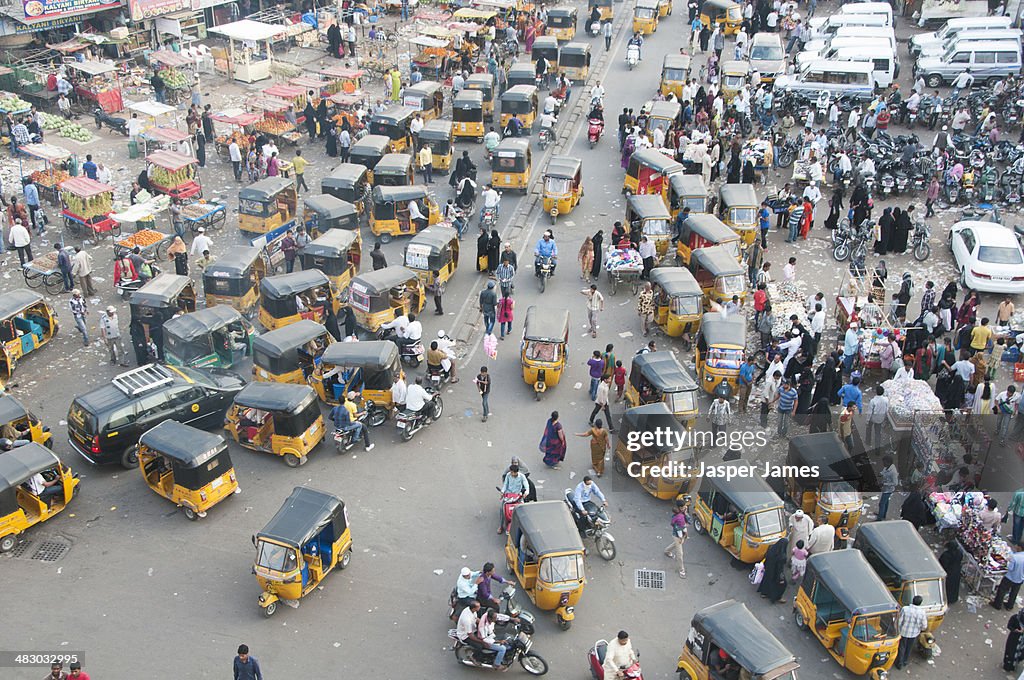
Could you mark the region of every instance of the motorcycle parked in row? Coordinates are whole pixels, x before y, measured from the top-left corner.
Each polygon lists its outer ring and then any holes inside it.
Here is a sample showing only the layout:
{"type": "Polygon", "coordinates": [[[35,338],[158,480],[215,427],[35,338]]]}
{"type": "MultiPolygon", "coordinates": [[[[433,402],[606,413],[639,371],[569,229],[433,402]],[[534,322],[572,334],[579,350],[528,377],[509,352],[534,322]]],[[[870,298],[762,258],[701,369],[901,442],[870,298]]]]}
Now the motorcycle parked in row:
{"type": "Polygon", "coordinates": [[[917,221],[914,226],[911,245],[913,254],[916,260],[923,261],[929,257],[931,251],[929,243],[930,232],[930,228],[928,224],[922,221],[917,221]]]}
{"type": "Polygon", "coordinates": [[[94,110],[94,117],[97,129],[102,129],[104,125],[115,132],[128,136],[128,120],[124,118],[112,115],[103,110],[100,106],[94,110]]]}

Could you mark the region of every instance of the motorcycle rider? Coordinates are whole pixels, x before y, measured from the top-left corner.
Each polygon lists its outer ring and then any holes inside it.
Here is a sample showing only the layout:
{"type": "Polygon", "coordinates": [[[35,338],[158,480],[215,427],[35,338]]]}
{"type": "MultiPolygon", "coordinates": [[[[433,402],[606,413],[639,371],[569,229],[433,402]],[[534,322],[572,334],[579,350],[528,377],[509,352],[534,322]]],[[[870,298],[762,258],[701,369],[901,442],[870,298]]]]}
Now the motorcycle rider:
{"type": "Polygon", "coordinates": [[[483,204],[483,210],[480,211],[480,224],[483,224],[484,213],[489,210],[493,210],[495,219],[496,220],[500,212],[499,208],[500,202],[500,194],[494,188],[492,184],[487,184],[482,194],[483,204]]]}
{"type": "Polygon", "coordinates": [[[437,341],[432,341],[426,353],[427,371],[428,376],[436,374],[442,376],[444,375],[443,363],[446,359],[446,355],[439,348],[437,341]]]}
{"type": "MultiPolygon", "coordinates": [[[[459,616],[456,631],[456,635],[459,641],[469,646],[477,646],[480,642],[474,639],[477,629],[478,621],[478,617],[477,613],[480,608],[480,603],[476,600],[473,594],[459,616]]],[[[472,576],[472,572],[467,566],[462,569],[463,578],[459,578],[459,585],[461,585],[466,575],[472,576]]],[[[470,579],[475,594],[476,583],[474,579],[470,579]]]]}
{"type": "Polygon", "coordinates": [[[603,99],[605,95],[605,88],[602,86],[601,81],[596,81],[595,85],[591,87],[591,101],[592,107],[603,103],[603,99]]]}
{"type": "Polygon", "coordinates": [[[549,141],[553,141],[554,135],[553,128],[557,120],[553,113],[546,111],[539,116],[540,134],[548,137],[549,141]]]}
{"type": "Polygon", "coordinates": [[[588,114],[588,120],[598,120],[602,122],[602,128],[604,122],[603,107],[600,101],[595,102],[592,108],[588,114]]]}
{"type": "Polygon", "coordinates": [[[609,519],[605,509],[608,505],[604,494],[590,476],[586,475],[576,487],[573,494],[573,502],[580,513],[592,520],[596,517],[607,523],[609,519]],[[595,496],[602,502],[600,507],[592,500],[595,496]]]}
{"type": "Polygon", "coordinates": [[[458,181],[456,192],[456,205],[463,210],[471,210],[476,200],[476,184],[468,175],[458,181]]]}
{"type": "Polygon", "coordinates": [[[392,339],[398,346],[400,350],[421,340],[422,334],[422,324],[419,322],[414,314],[409,314],[408,319],[408,323],[403,329],[399,329],[396,337],[392,339]]]}
{"type": "Polygon", "coordinates": [[[633,649],[627,632],[620,629],[614,641],[608,643],[604,664],[603,664],[605,680],[613,680],[624,677],[624,670],[638,662],[638,657],[633,649]]]}
{"type": "Polygon", "coordinates": [[[543,106],[543,113],[548,113],[555,115],[559,107],[559,100],[549,92],[548,96],[545,98],[543,106]]]}
{"type": "Polygon", "coordinates": [[[417,377],[414,384],[408,386],[406,394],[406,408],[417,415],[421,412],[426,404],[432,401],[433,395],[426,390],[423,386],[423,377],[417,377]]]}
{"type": "Polygon", "coordinates": [[[517,138],[521,136],[523,128],[523,123],[518,119],[518,115],[513,114],[506,124],[506,125],[503,131],[505,137],[517,138]]]}
{"type": "Polygon", "coordinates": [[[535,251],[535,275],[539,277],[541,274],[541,267],[542,259],[547,258],[552,258],[550,275],[553,276],[557,262],[557,246],[554,241],[549,232],[546,231],[538,242],[535,251]]]}
{"type": "MultiPolygon", "coordinates": [[[[512,464],[509,468],[503,479],[503,484],[500,492],[503,499],[506,494],[520,494],[521,500],[525,501],[529,492],[529,482],[525,476],[521,474],[518,465],[512,464]]],[[[496,533],[501,534],[507,532],[507,527],[505,522],[504,503],[500,509],[500,525],[496,533]]]]}
{"type": "MultiPolygon", "coordinates": [[[[488,154],[491,154],[500,142],[501,138],[500,134],[496,131],[494,127],[490,126],[488,133],[485,134],[483,142],[486,150],[488,154]]],[[[545,105],[545,110],[547,106],[547,99],[545,105]]],[[[551,99],[550,94],[548,99],[551,99]]]]}
{"type": "Polygon", "coordinates": [[[477,600],[492,609],[500,610],[501,603],[499,598],[493,596],[491,591],[492,581],[494,581],[504,585],[510,582],[494,572],[496,566],[491,562],[486,562],[483,566],[482,570],[473,574],[473,579],[477,584],[477,600]]]}
{"type": "Polygon", "coordinates": [[[628,53],[628,47],[635,45],[638,50],[638,59],[642,61],[642,47],[644,40],[642,36],[639,32],[635,32],[627,44],[627,55],[628,53]]]}
{"type": "Polygon", "coordinates": [[[407,391],[407,386],[403,372],[399,371],[395,377],[394,382],[390,389],[392,404],[396,411],[402,410],[405,406],[407,391]]]}
{"type": "Polygon", "coordinates": [[[459,378],[456,375],[454,346],[454,342],[442,329],[437,332],[437,338],[436,343],[440,352],[444,353],[444,358],[441,363],[442,369],[448,373],[452,384],[459,382],[459,378]]]}
{"type": "Polygon", "coordinates": [[[387,337],[388,333],[385,331],[393,330],[396,336],[402,336],[406,328],[410,322],[409,317],[404,314],[401,314],[391,321],[383,324],[380,327],[382,337],[387,337]]]}
{"type": "Polygon", "coordinates": [[[508,669],[504,664],[504,659],[509,647],[504,643],[508,640],[503,639],[499,644],[496,638],[494,631],[495,624],[499,619],[499,615],[495,609],[489,608],[479,619],[477,631],[476,635],[481,645],[485,648],[496,652],[493,664],[496,668],[508,669]]]}
{"type": "Polygon", "coordinates": [[[359,395],[355,392],[348,392],[342,403],[332,408],[329,415],[334,424],[336,429],[346,432],[354,432],[353,439],[362,437],[365,450],[370,451],[376,445],[370,442],[368,428],[358,419],[364,415],[366,411],[359,411],[354,401],[359,395]]]}
{"type": "Polygon", "coordinates": [[[537,61],[535,65],[535,74],[537,78],[539,78],[542,87],[547,87],[547,73],[549,64],[545,57],[541,56],[537,61]]]}

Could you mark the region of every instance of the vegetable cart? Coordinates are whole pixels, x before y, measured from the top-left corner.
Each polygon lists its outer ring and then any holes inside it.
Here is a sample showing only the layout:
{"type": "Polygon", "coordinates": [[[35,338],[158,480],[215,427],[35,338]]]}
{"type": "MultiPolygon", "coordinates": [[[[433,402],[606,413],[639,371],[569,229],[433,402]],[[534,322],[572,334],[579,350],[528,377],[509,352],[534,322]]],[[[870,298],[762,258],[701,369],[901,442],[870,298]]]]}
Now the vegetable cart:
{"type": "Polygon", "coordinates": [[[630,249],[620,249],[611,247],[606,254],[605,265],[611,285],[610,295],[616,295],[618,284],[629,285],[634,296],[638,291],[643,267],[643,263],[637,251],[630,249]]]}
{"type": "Polygon", "coordinates": [[[22,164],[19,169],[22,176],[28,175],[35,183],[41,198],[56,206],[59,198],[58,188],[62,182],[70,178],[69,173],[59,166],[61,162],[71,157],[72,153],[61,147],[45,143],[21,145],[20,150],[24,155],[44,161],[44,169],[27,173],[22,164]]]}
{"type": "Polygon", "coordinates": [[[181,216],[194,234],[201,228],[208,230],[222,228],[226,220],[227,212],[224,205],[216,203],[198,202],[181,206],[181,216]]]}
{"type": "Polygon", "coordinates": [[[364,125],[355,112],[363,102],[363,97],[357,94],[336,93],[330,96],[328,100],[332,106],[331,115],[337,124],[341,125],[344,120],[348,120],[350,126],[353,132],[363,129],[364,125]]]}
{"type": "Polygon", "coordinates": [[[154,191],[178,200],[202,196],[202,190],[195,167],[199,163],[195,158],[171,151],[163,150],[149,154],[146,158],[150,185],[154,191]]]}
{"type": "Polygon", "coordinates": [[[321,75],[332,81],[332,93],[342,92],[348,94],[353,94],[360,90],[360,79],[364,74],[363,70],[340,66],[329,66],[320,71],[321,75]]]}
{"type": "Polygon", "coordinates": [[[0,91],[0,114],[5,114],[10,113],[15,116],[29,112],[32,105],[28,102],[19,98],[17,95],[7,92],[0,91]]]}
{"type": "Polygon", "coordinates": [[[146,130],[140,135],[145,145],[144,154],[149,154],[161,150],[168,150],[189,156],[193,155],[191,136],[186,132],[173,127],[157,126],[146,130]]]}
{"type": "Polygon", "coordinates": [[[57,295],[64,291],[64,281],[57,262],[57,251],[51,251],[30,261],[22,266],[22,271],[26,285],[32,289],[43,287],[49,295],[57,295]]]}
{"type": "Polygon", "coordinates": [[[249,106],[255,110],[263,111],[263,118],[253,125],[253,129],[278,140],[283,144],[295,144],[302,138],[302,134],[296,130],[296,126],[285,117],[291,114],[292,102],[263,94],[249,100],[249,106]]]}
{"type": "Polygon", "coordinates": [[[284,100],[290,103],[292,109],[297,113],[302,111],[306,105],[307,99],[307,91],[301,87],[295,85],[283,84],[277,84],[261,90],[261,93],[271,98],[284,100]]]}
{"type": "Polygon", "coordinates": [[[63,207],[62,214],[67,229],[72,235],[77,237],[85,230],[90,230],[97,238],[109,233],[116,236],[121,234],[120,224],[109,217],[113,207],[113,187],[85,177],[73,177],[61,183],[60,194],[63,207]]]}
{"type": "Polygon", "coordinates": [[[176,104],[189,98],[190,91],[195,81],[194,71],[196,64],[195,60],[181,53],[165,49],[150,53],[149,59],[157,69],[167,89],[167,104],[176,104]]]}
{"type": "Polygon", "coordinates": [[[262,114],[255,112],[246,112],[240,109],[229,109],[211,116],[215,122],[229,126],[229,133],[217,135],[214,141],[217,154],[226,158],[229,154],[229,147],[232,139],[236,141],[243,155],[249,150],[249,132],[255,124],[262,120],[262,114]]]}
{"type": "Polygon", "coordinates": [[[140,248],[140,253],[146,260],[165,260],[167,251],[174,237],[152,229],[142,229],[115,241],[114,245],[115,257],[119,258],[125,256],[137,246],[140,248]]]}
{"type": "Polygon", "coordinates": [[[108,113],[116,113],[125,109],[116,67],[99,61],[69,61],[66,66],[77,71],[79,75],[75,89],[75,93],[79,98],[91,101],[108,113]]]}
{"type": "Polygon", "coordinates": [[[287,84],[302,88],[307,94],[312,89],[316,98],[321,98],[328,97],[332,94],[340,91],[340,82],[336,80],[326,78],[322,79],[309,74],[290,78],[287,84]]]}

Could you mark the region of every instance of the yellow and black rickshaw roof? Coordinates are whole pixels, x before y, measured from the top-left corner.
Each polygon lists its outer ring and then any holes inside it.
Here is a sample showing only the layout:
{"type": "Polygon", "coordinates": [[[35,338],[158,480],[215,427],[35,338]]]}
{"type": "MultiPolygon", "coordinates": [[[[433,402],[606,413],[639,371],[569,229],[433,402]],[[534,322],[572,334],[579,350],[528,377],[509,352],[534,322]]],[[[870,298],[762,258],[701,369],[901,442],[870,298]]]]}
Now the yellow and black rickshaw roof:
{"type": "Polygon", "coordinates": [[[382,156],[390,145],[392,140],[388,137],[384,135],[369,134],[354,142],[350,148],[350,152],[357,155],[364,154],[368,154],[382,156]]]}
{"type": "MultiPolygon", "coordinates": [[[[703,477],[700,485],[708,484],[731,503],[742,514],[752,513],[775,508],[783,509],[783,502],[762,476],[755,474],[749,477],[735,476],[730,479],[725,477],[703,477]]],[[[757,468],[751,463],[737,459],[729,463],[737,468],[757,468]]]]}
{"type": "Polygon", "coordinates": [[[509,82],[513,82],[518,79],[529,79],[530,82],[534,82],[536,73],[535,68],[532,64],[525,62],[517,62],[510,66],[507,73],[507,78],[509,82]]]}
{"type": "Polygon", "coordinates": [[[714,215],[705,213],[691,213],[686,221],[685,225],[690,231],[707,240],[717,243],[722,243],[739,239],[738,234],[714,215]]]}
{"type": "Polygon", "coordinates": [[[244,188],[239,191],[239,199],[262,203],[267,203],[273,201],[282,192],[289,189],[294,189],[294,180],[278,176],[276,177],[268,177],[258,181],[244,188]]]}
{"type": "Polygon", "coordinates": [[[184,289],[192,284],[192,280],[188,277],[169,273],[161,273],[152,279],[132,294],[130,301],[130,306],[142,305],[155,308],[167,307],[181,294],[184,289]]]}
{"type": "Polygon", "coordinates": [[[18,486],[27,481],[36,474],[60,464],[59,460],[53,452],[38,443],[32,442],[13,449],[0,456],[0,508],[6,509],[7,504],[2,497],[6,492],[13,492],[18,486]]]}
{"type": "Polygon", "coordinates": [[[311,386],[286,383],[268,382],[251,382],[235,395],[234,403],[239,406],[267,411],[286,413],[296,413],[318,398],[311,386]]]}
{"type": "Polygon", "coordinates": [[[823,432],[793,436],[790,440],[787,457],[787,465],[818,467],[818,475],[806,477],[797,477],[796,479],[803,487],[816,487],[822,482],[846,481],[853,483],[858,482],[863,476],[861,471],[836,432],[823,432]]]}
{"type": "Polygon", "coordinates": [[[405,125],[410,118],[416,113],[416,110],[400,105],[394,105],[379,113],[376,113],[371,116],[371,122],[382,122],[389,125],[405,125]]]}
{"type": "Polygon", "coordinates": [[[735,256],[723,245],[716,245],[694,250],[691,256],[694,261],[713,276],[726,276],[744,273],[744,268],[737,260],[735,256]]]}
{"type": "Polygon", "coordinates": [[[814,554],[807,561],[807,576],[803,583],[814,583],[816,578],[852,616],[857,616],[893,612],[897,611],[897,604],[889,591],[859,550],[846,549],[814,554]]]}
{"type": "Polygon", "coordinates": [[[700,297],[703,293],[702,288],[693,275],[688,269],[681,267],[657,267],[651,270],[650,279],[652,284],[661,287],[664,292],[671,297],[691,295],[700,297]]]}
{"type": "MultiPolygon", "coordinates": [[[[719,312],[708,312],[703,315],[700,332],[708,346],[732,346],[741,348],[745,347],[746,339],[746,318],[740,314],[733,314],[724,319],[719,312]]],[[[706,249],[700,249],[695,252],[700,252],[706,249]]]]}
{"type": "Polygon", "coordinates": [[[645,352],[634,357],[632,362],[631,371],[637,371],[658,391],[662,393],[672,393],[693,391],[697,390],[697,383],[678,360],[673,352],[669,351],[645,352]]]}
{"type": "Polygon", "coordinates": [[[673,192],[679,197],[698,196],[707,198],[708,193],[701,176],[682,173],[676,173],[671,175],[670,180],[670,185],[673,192]]]}
{"type": "MultiPolygon", "coordinates": [[[[682,433],[686,428],[678,419],[665,402],[660,401],[627,409],[623,415],[617,434],[620,442],[629,443],[631,438],[636,441],[640,441],[638,433],[662,431],[682,433]]],[[[669,453],[675,450],[675,444],[670,442],[665,436],[654,441],[660,441],[662,445],[645,446],[643,450],[657,455],[669,453]]]]}
{"type": "Polygon", "coordinates": [[[373,202],[377,204],[406,202],[413,200],[421,200],[429,195],[426,187],[421,185],[406,185],[404,186],[378,186],[373,188],[372,195],[373,202]]]}
{"type": "Polygon", "coordinates": [[[701,610],[694,615],[691,625],[710,639],[711,643],[723,650],[744,669],[757,678],[796,661],[795,657],[743,604],[730,599],[701,610]]]}
{"type": "Polygon", "coordinates": [[[302,248],[302,254],[316,257],[337,258],[347,258],[348,252],[359,236],[359,231],[343,229],[329,229],[302,248]]]}
{"type": "Polygon", "coordinates": [[[902,581],[925,579],[945,578],[947,574],[928,545],[913,524],[905,520],[892,520],[892,521],[864,523],[858,526],[854,547],[862,551],[869,550],[891,571],[902,581]]]}
{"type": "Polygon", "coordinates": [[[557,6],[547,10],[548,17],[576,17],[578,13],[577,7],[565,6],[557,6]]]}
{"type": "Polygon", "coordinates": [[[430,226],[416,234],[408,241],[407,248],[412,245],[425,246],[430,248],[430,254],[435,255],[440,253],[454,241],[457,242],[458,238],[458,233],[455,228],[442,224],[436,224],[430,226]]]}
{"type": "Polygon", "coordinates": [[[488,72],[476,73],[469,75],[466,79],[465,84],[465,88],[486,90],[487,89],[493,89],[495,86],[495,79],[494,75],[488,72]]]}
{"type": "Polygon", "coordinates": [[[551,177],[569,179],[575,179],[581,174],[582,163],[581,159],[567,156],[553,156],[548,163],[544,173],[545,177],[551,177]]]}
{"type": "Polygon", "coordinates": [[[579,42],[570,42],[560,47],[560,55],[584,55],[590,53],[590,44],[579,42]]]}
{"type": "Polygon", "coordinates": [[[667,54],[663,60],[663,69],[677,69],[686,70],[690,68],[691,64],[691,58],[689,55],[679,54],[667,54]]]}
{"type": "Polygon", "coordinates": [[[329,194],[323,194],[321,195],[311,196],[304,199],[304,208],[315,213],[319,216],[327,220],[334,220],[342,218],[355,216],[359,213],[353,204],[329,194]]]}
{"type": "Polygon", "coordinates": [[[503,93],[499,99],[503,102],[508,101],[528,101],[535,100],[537,96],[537,88],[535,85],[521,84],[510,88],[503,93]]]}
{"type": "Polygon", "coordinates": [[[25,289],[17,289],[0,296],[0,319],[6,319],[18,314],[30,306],[34,305],[43,301],[43,297],[39,294],[33,291],[25,289]]]}
{"type": "Polygon", "coordinates": [[[420,82],[410,85],[404,89],[404,96],[412,95],[427,98],[432,97],[441,90],[442,85],[436,81],[422,80],[420,82]]]}
{"type": "Polygon", "coordinates": [[[272,541],[298,549],[318,535],[326,528],[333,527],[333,541],[337,540],[347,525],[344,502],[335,495],[304,486],[294,487],[291,494],[274,516],[258,534],[258,538],[272,541]]]}
{"type": "Polygon", "coordinates": [[[326,327],[307,318],[302,320],[262,334],[255,338],[253,342],[253,349],[272,358],[280,358],[289,352],[327,334],[326,327]]]}
{"type": "Polygon", "coordinates": [[[352,285],[353,289],[360,289],[371,297],[388,293],[391,288],[413,281],[419,282],[417,274],[404,266],[396,265],[391,266],[361,274],[353,279],[352,285]]]}
{"type": "Polygon", "coordinates": [[[541,36],[537,36],[533,44],[533,48],[535,51],[538,47],[543,51],[553,50],[557,52],[559,48],[559,44],[556,36],[550,35],[543,35],[541,36]]]}
{"type": "Polygon", "coordinates": [[[754,186],[750,184],[723,184],[720,189],[720,199],[723,208],[734,207],[755,207],[759,205],[754,186]]]}
{"type": "Polygon", "coordinates": [[[739,7],[739,4],[731,0],[705,0],[701,8],[703,14],[704,12],[704,8],[714,8],[720,11],[719,13],[723,14],[732,7],[739,7]]]}
{"type": "Polygon", "coordinates": [[[387,153],[376,164],[373,169],[375,176],[378,174],[403,174],[408,172],[412,165],[412,155],[404,153],[387,153]]]}
{"type": "Polygon", "coordinates": [[[530,149],[529,141],[521,138],[513,138],[507,137],[500,141],[494,150],[492,155],[496,158],[499,157],[506,157],[525,158],[529,155],[530,149]]]}
{"type": "Polygon", "coordinates": [[[452,104],[453,108],[458,109],[482,109],[483,103],[483,93],[479,90],[474,90],[463,88],[454,98],[452,104]]]}
{"type": "Polygon", "coordinates": [[[183,468],[197,468],[210,461],[222,452],[226,452],[227,446],[223,437],[173,420],[166,420],[145,432],[140,438],[139,443],[159,454],[172,460],[183,468]]]}
{"type": "Polygon", "coordinates": [[[652,148],[645,148],[634,153],[631,157],[631,162],[635,160],[642,166],[650,167],[653,170],[664,175],[670,175],[676,173],[682,173],[684,169],[683,165],[659,151],[652,148]]]}
{"type": "Polygon", "coordinates": [[[640,219],[661,219],[670,220],[671,216],[660,195],[637,195],[633,194],[628,197],[627,204],[627,213],[631,213],[640,219]]]}
{"type": "Polygon", "coordinates": [[[6,424],[18,419],[26,416],[28,412],[26,408],[14,397],[8,394],[0,396],[0,424],[6,424]]]}
{"type": "Polygon", "coordinates": [[[514,520],[526,535],[532,548],[541,559],[550,554],[578,551],[582,553],[583,545],[578,530],[564,501],[540,501],[517,506],[514,512],[514,520]]]}
{"type": "Polygon", "coordinates": [[[165,333],[185,341],[191,341],[205,336],[232,323],[238,322],[243,318],[239,312],[232,307],[225,305],[215,305],[217,306],[204,308],[166,321],[163,327],[165,333]]]}
{"type": "Polygon", "coordinates": [[[225,250],[224,254],[207,267],[204,273],[204,277],[217,278],[239,278],[248,275],[249,270],[262,254],[262,249],[249,246],[230,246],[225,250]]]}
{"type": "Polygon", "coordinates": [[[333,366],[342,366],[375,370],[385,369],[395,365],[398,361],[399,353],[396,344],[389,340],[379,341],[345,342],[333,343],[326,348],[322,356],[323,363],[333,366]]]}
{"type": "MultiPolygon", "coordinates": [[[[364,165],[352,163],[342,163],[332,169],[329,175],[322,179],[321,184],[322,187],[342,188],[348,189],[354,187],[361,182],[366,181],[367,168],[364,165]]],[[[377,136],[385,140],[385,145],[391,141],[382,136],[377,136]]]]}
{"type": "Polygon", "coordinates": [[[261,294],[273,299],[281,299],[307,291],[318,286],[329,286],[329,281],[324,273],[315,269],[311,269],[268,277],[261,280],[260,285],[261,294]]]}
{"type": "Polygon", "coordinates": [[[659,4],[659,0],[636,0],[635,9],[657,9],[659,4]]]}
{"type": "Polygon", "coordinates": [[[659,120],[675,120],[680,114],[682,110],[681,104],[676,101],[655,101],[651,103],[649,110],[648,123],[649,127],[652,121],[659,120]]]}
{"type": "Polygon", "coordinates": [[[750,63],[747,61],[730,60],[722,63],[721,66],[721,73],[725,76],[737,75],[746,76],[750,73],[751,69],[750,63]]]}
{"type": "Polygon", "coordinates": [[[443,119],[433,119],[425,123],[425,124],[419,135],[420,140],[450,140],[452,137],[453,124],[451,120],[443,119]]]}
{"type": "Polygon", "coordinates": [[[524,327],[524,336],[526,340],[558,343],[565,342],[569,328],[569,310],[559,308],[530,306],[527,311],[524,327]]]}

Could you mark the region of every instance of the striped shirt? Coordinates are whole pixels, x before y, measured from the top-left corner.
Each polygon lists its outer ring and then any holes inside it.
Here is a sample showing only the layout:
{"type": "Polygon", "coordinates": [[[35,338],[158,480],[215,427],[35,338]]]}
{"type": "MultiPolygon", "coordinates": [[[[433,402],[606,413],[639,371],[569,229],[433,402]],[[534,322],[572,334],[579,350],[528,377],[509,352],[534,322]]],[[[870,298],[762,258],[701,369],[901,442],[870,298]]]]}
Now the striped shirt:
{"type": "Polygon", "coordinates": [[[779,412],[784,412],[788,413],[792,411],[798,396],[797,390],[791,387],[787,390],[780,386],[777,393],[778,395],[778,408],[779,412]]]}

